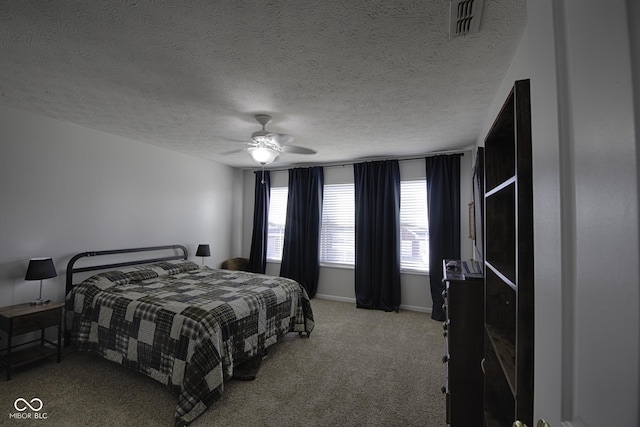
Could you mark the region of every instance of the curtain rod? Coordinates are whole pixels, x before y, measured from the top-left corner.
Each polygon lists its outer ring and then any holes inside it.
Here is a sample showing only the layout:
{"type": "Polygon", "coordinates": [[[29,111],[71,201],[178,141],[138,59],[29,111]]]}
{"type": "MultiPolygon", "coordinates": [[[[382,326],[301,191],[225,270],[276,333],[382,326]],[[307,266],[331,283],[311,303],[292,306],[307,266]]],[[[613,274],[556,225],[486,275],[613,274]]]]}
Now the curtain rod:
{"type": "Polygon", "coordinates": [[[294,168],[311,167],[317,166],[326,167],[339,167],[350,166],[357,163],[374,161],[393,160],[403,161],[414,160],[418,160],[439,155],[448,155],[457,154],[464,155],[465,153],[474,150],[470,146],[469,148],[457,150],[449,150],[426,153],[425,155],[406,157],[376,157],[359,159],[349,162],[322,163],[318,164],[308,163],[296,165],[292,165],[286,168],[247,168],[243,170],[259,171],[260,170],[277,172],[280,171],[287,171],[294,168]]]}

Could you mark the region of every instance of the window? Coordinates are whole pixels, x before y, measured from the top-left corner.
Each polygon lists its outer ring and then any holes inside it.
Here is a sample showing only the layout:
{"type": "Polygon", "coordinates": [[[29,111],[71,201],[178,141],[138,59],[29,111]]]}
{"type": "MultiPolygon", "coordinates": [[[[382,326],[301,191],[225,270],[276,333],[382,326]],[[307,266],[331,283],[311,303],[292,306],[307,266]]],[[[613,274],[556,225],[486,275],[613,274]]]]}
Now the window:
{"type": "Polygon", "coordinates": [[[270,191],[270,202],[268,216],[267,258],[268,261],[275,261],[280,262],[282,257],[284,238],[284,231],[285,227],[288,195],[288,187],[272,187],[270,191]]]}
{"type": "MultiPolygon", "coordinates": [[[[324,185],[320,249],[320,262],[327,264],[340,264],[353,266],[355,262],[355,206],[354,183],[324,185]]],[[[426,181],[422,180],[401,181],[400,219],[401,239],[401,269],[426,272],[429,268],[429,250],[426,181]]],[[[267,260],[278,262],[282,260],[288,193],[288,187],[271,187],[268,226],[267,260]]]]}
{"type": "Polygon", "coordinates": [[[429,249],[428,226],[427,199],[426,184],[425,180],[401,181],[400,219],[401,237],[401,269],[407,270],[428,271],[429,267],[429,249]]]}
{"type": "Polygon", "coordinates": [[[355,205],[354,184],[324,185],[320,251],[320,261],[324,263],[354,265],[355,261],[355,205]]]}

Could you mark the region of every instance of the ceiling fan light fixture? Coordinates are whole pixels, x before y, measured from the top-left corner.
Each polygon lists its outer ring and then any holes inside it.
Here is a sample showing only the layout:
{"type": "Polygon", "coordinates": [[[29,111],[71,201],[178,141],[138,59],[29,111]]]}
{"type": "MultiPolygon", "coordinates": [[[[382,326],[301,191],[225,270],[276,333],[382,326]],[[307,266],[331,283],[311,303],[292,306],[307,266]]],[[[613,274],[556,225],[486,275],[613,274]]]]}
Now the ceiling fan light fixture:
{"type": "Polygon", "coordinates": [[[251,147],[247,149],[247,150],[254,161],[262,165],[267,165],[273,162],[278,156],[279,152],[263,146],[259,146],[257,147],[251,147]]]}
{"type": "Polygon", "coordinates": [[[259,144],[272,144],[274,140],[273,136],[271,134],[257,135],[254,132],[254,135],[252,135],[252,142],[259,144]]]}
{"type": "Polygon", "coordinates": [[[263,130],[256,131],[252,133],[251,138],[254,141],[263,139],[261,140],[271,139],[270,136],[271,133],[263,129],[263,130]]]}
{"type": "Polygon", "coordinates": [[[275,133],[266,130],[265,127],[271,120],[271,116],[265,115],[255,115],[256,120],[262,125],[262,129],[251,134],[251,141],[246,143],[249,146],[244,149],[251,157],[254,161],[262,166],[268,165],[275,161],[281,153],[306,154],[316,154],[316,151],[308,148],[294,146],[289,144],[293,139],[292,135],[275,133]]]}

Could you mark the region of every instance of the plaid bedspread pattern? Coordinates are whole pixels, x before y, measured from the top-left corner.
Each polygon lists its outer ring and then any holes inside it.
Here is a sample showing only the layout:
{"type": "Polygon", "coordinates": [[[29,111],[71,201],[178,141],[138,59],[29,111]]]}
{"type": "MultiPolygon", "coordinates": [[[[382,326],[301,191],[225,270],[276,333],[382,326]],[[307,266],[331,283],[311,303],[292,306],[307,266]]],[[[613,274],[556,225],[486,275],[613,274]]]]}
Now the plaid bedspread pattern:
{"type": "Polygon", "coordinates": [[[267,348],[290,331],[311,333],[314,325],[313,315],[307,294],[302,286],[293,280],[244,272],[201,268],[192,262],[180,260],[159,263],[145,267],[134,267],[95,275],[74,288],[67,297],[67,327],[71,329],[72,342],[82,351],[89,351],[148,376],[168,386],[179,395],[175,416],[176,425],[184,425],[192,421],[221,395],[225,381],[233,375],[233,367],[255,356],[262,355],[267,348]]]}

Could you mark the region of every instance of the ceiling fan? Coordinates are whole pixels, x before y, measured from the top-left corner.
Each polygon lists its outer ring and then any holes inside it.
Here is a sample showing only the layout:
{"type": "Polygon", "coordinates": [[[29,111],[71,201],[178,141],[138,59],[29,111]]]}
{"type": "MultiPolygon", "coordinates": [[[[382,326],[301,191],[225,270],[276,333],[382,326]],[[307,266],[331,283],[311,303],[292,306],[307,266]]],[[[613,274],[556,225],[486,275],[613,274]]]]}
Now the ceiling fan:
{"type": "Polygon", "coordinates": [[[271,132],[266,129],[266,125],[271,122],[271,116],[264,114],[259,114],[254,117],[258,123],[262,125],[262,129],[252,133],[251,138],[251,142],[247,143],[248,146],[246,150],[256,162],[263,166],[271,163],[282,153],[305,154],[315,154],[316,151],[308,148],[290,145],[288,145],[294,138],[290,135],[271,132]]]}

